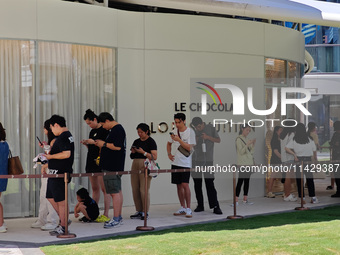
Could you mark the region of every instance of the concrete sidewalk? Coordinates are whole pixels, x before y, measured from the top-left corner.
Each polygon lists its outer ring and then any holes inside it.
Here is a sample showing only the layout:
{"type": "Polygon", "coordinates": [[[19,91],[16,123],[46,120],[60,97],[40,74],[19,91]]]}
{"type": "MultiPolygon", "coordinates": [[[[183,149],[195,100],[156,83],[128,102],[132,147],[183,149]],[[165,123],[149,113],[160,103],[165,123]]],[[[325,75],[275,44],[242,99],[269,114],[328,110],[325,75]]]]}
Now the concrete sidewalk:
{"type": "MultiPolygon", "coordinates": [[[[6,222],[8,229],[7,233],[0,233],[0,254],[43,254],[38,247],[47,246],[45,245],[72,243],[82,241],[99,239],[122,235],[141,233],[141,231],[136,231],[136,226],[143,226],[144,221],[140,220],[131,220],[129,216],[135,212],[134,207],[124,207],[123,212],[124,224],[112,229],[103,229],[103,223],[84,223],[74,218],[73,214],[69,214],[72,222],[69,228],[70,232],[76,234],[77,238],[65,239],[61,239],[49,235],[48,231],[42,231],[39,229],[34,229],[30,227],[33,222],[35,222],[36,218],[7,219],[6,222]]],[[[231,207],[231,201],[223,201],[219,203],[224,214],[220,215],[213,214],[207,205],[205,205],[206,210],[204,212],[194,213],[192,218],[186,218],[182,216],[173,216],[173,213],[179,208],[178,204],[158,205],[152,205],[150,208],[150,218],[148,221],[148,226],[153,226],[157,230],[165,229],[193,224],[199,224],[226,220],[226,216],[233,215],[233,207],[231,207]]],[[[274,198],[259,197],[249,199],[255,204],[251,205],[244,205],[242,204],[237,207],[237,214],[247,217],[274,213],[294,211],[295,207],[300,205],[296,202],[284,202],[281,195],[274,198]]],[[[305,206],[312,209],[325,207],[326,206],[340,204],[340,198],[331,198],[330,196],[335,191],[325,191],[328,181],[316,179],[315,182],[317,188],[316,193],[320,201],[320,204],[311,204],[308,198],[305,206]]],[[[197,205],[193,203],[192,210],[197,205]]],[[[110,216],[112,216],[112,210],[110,210],[110,216]]]]}

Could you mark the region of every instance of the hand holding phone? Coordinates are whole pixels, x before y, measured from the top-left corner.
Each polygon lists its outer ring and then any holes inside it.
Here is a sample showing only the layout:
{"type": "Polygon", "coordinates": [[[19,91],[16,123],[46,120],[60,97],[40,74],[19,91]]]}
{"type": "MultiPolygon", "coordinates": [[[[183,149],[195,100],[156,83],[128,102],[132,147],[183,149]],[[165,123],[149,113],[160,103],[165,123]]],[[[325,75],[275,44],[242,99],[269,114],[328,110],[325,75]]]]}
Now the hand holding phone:
{"type": "Polygon", "coordinates": [[[43,144],[37,135],[36,137],[40,145],[43,146],[43,144]]]}

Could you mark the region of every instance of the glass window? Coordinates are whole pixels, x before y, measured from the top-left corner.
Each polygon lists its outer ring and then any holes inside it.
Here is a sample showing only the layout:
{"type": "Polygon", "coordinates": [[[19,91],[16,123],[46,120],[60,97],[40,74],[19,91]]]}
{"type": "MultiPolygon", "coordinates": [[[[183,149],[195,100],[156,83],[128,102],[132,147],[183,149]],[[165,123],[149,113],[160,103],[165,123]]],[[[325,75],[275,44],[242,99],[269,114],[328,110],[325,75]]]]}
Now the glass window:
{"type": "MultiPolygon", "coordinates": [[[[80,141],[88,138],[90,129],[86,124],[83,119],[86,110],[90,108],[97,114],[104,111],[109,112],[115,117],[115,53],[113,49],[109,48],[48,42],[38,42],[37,85],[37,132],[43,137],[43,122],[54,114],[58,114],[65,117],[67,126],[74,138],[75,144],[75,155],[73,168],[75,173],[80,172],[85,172],[85,167],[87,151],[86,147],[80,144],[80,141]]],[[[70,188],[70,206],[77,202],[75,195],[79,185],[86,186],[88,183],[88,178],[73,178],[70,188]]]]}
{"type": "Polygon", "coordinates": [[[286,61],[285,60],[269,58],[265,58],[265,71],[266,83],[269,84],[286,84],[287,73],[286,69],[287,69],[286,61]]]}
{"type": "Polygon", "coordinates": [[[288,61],[288,86],[293,87],[301,87],[301,67],[302,65],[296,62],[294,62],[288,61]]]}
{"type": "MultiPolygon", "coordinates": [[[[114,117],[116,112],[115,102],[116,80],[115,49],[100,47],[59,43],[12,40],[0,40],[0,120],[6,129],[8,144],[9,142],[13,155],[19,155],[26,174],[40,173],[40,167],[33,169],[33,158],[42,151],[37,142],[36,135],[42,140],[47,140],[43,132],[43,122],[54,114],[65,116],[67,126],[75,138],[75,159],[73,167],[75,173],[85,171],[87,148],[80,145],[80,140],[88,138],[90,129],[83,120],[84,113],[89,108],[98,113],[105,111],[110,112],[114,117]]],[[[38,214],[40,179],[16,179],[9,181],[7,189],[3,194],[5,217],[22,217],[38,214]]],[[[75,193],[79,185],[88,187],[88,178],[73,178],[70,188],[71,209],[76,201],[75,193]]]]}
{"type": "MultiPolygon", "coordinates": [[[[25,173],[31,173],[32,165],[31,163],[35,153],[34,148],[35,139],[34,128],[35,123],[34,108],[34,90],[32,81],[34,70],[34,42],[14,40],[0,40],[0,68],[1,72],[0,87],[0,120],[6,130],[7,140],[13,155],[19,155],[24,169],[25,173]]],[[[29,179],[15,179],[8,182],[7,190],[3,193],[4,207],[4,216],[19,217],[28,216],[30,213],[30,183],[29,179]]]]}

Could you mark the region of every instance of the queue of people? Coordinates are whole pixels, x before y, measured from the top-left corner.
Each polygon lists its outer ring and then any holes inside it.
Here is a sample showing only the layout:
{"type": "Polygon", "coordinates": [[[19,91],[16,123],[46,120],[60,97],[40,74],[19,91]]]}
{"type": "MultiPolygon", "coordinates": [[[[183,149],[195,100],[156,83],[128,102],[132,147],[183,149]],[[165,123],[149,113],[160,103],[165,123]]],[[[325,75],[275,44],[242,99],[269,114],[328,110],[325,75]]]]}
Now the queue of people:
{"type": "MultiPolygon", "coordinates": [[[[298,162],[306,162],[307,165],[313,162],[317,162],[317,150],[321,148],[316,131],[316,124],[313,122],[308,123],[308,130],[303,123],[298,123],[294,128],[293,121],[285,123],[288,126],[283,128],[279,126],[275,126],[271,142],[272,155],[270,160],[270,164],[292,164],[298,162]]],[[[301,181],[301,172],[296,170],[296,174],[295,179],[292,172],[284,173],[281,180],[284,185],[284,193],[283,200],[288,202],[291,201],[297,201],[297,199],[291,192],[291,186],[292,180],[296,180],[297,190],[299,198],[303,197],[303,203],[306,203],[303,187],[304,180],[301,181]]],[[[334,133],[330,142],[331,160],[340,160],[340,121],[336,121],[334,124],[334,133]]],[[[315,188],[313,175],[312,171],[307,171],[308,167],[304,167],[302,175],[306,177],[306,185],[311,203],[319,203],[319,201],[315,194],[315,188]]],[[[278,177],[278,173],[274,172],[270,176],[268,184],[268,189],[267,198],[274,198],[275,196],[272,191],[274,180],[278,177]]],[[[340,184],[338,171],[330,174],[336,175],[337,178],[332,177],[332,185],[327,187],[327,190],[333,189],[334,185],[334,181],[340,184]]],[[[330,197],[340,197],[340,191],[337,184],[337,192],[330,197]]]]}
{"type": "MultiPolygon", "coordinates": [[[[104,112],[98,116],[89,108],[83,118],[86,123],[91,129],[88,138],[80,141],[88,150],[85,169],[87,173],[115,172],[124,171],[126,152],[126,134],[123,126],[116,121],[110,113],[104,112]]],[[[190,169],[194,166],[213,166],[214,144],[221,141],[215,127],[210,124],[204,123],[200,117],[194,117],[189,128],[186,124],[186,115],[178,112],[174,117],[175,129],[170,133],[166,148],[171,165],[171,169],[190,169]]],[[[74,216],[84,222],[104,222],[103,227],[107,229],[116,227],[123,223],[122,213],[123,197],[121,183],[121,175],[89,176],[93,198],[89,194],[87,190],[83,188],[77,191],[77,203],[74,209],[74,216]],[[100,216],[98,204],[102,192],[104,199],[104,213],[100,216]],[[113,217],[109,219],[109,210],[112,200],[113,217]]],[[[133,199],[136,211],[130,218],[143,220],[149,217],[151,176],[147,176],[147,187],[145,187],[145,160],[153,161],[157,160],[157,143],[150,135],[150,127],[144,123],[139,123],[136,128],[138,137],[132,144],[130,148],[130,156],[132,160],[131,173],[131,183],[133,199]],[[146,206],[144,203],[146,195],[148,199],[146,206]]],[[[274,164],[302,162],[310,162],[315,159],[318,143],[312,133],[316,127],[310,124],[308,133],[303,123],[299,123],[296,127],[275,127],[271,143],[272,156],[269,163],[274,164]]],[[[67,127],[65,117],[54,115],[44,123],[44,132],[48,139],[47,143],[39,141],[39,146],[45,150],[44,156],[48,162],[41,167],[41,173],[60,174],[73,172],[74,150],[74,139],[67,127]]],[[[32,228],[40,228],[44,230],[50,230],[50,235],[59,235],[65,233],[66,224],[71,224],[70,220],[66,221],[65,210],[69,211],[65,198],[64,180],[60,178],[43,178],[41,187],[39,215],[37,221],[32,224],[32,228]]],[[[210,172],[188,172],[171,172],[171,181],[176,187],[180,207],[173,216],[184,216],[188,218],[193,216],[191,206],[191,193],[189,185],[190,175],[194,181],[194,188],[197,201],[196,213],[204,211],[202,183],[204,177],[210,210],[216,214],[222,214],[214,184],[214,174],[210,172]]],[[[238,165],[255,165],[254,156],[256,140],[247,138],[252,129],[248,124],[240,125],[240,132],[235,141],[238,165]]],[[[236,206],[243,186],[243,205],[253,205],[248,199],[251,173],[245,172],[239,172],[236,188],[236,206]]],[[[291,172],[282,177],[284,184],[284,201],[296,201],[297,199],[291,192],[291,181],[297,179],[298,196],[304,198],[304,191],[301,193],[301,174],[297,171],[295,179],[291,172]]],[[[5,130],[0,122],[0,174],[7,174],[7,166],[9,151],[5,130]]],[[[330,143],[332,147],[332,160],[340,160],[340,121],[334,123],[335,132],[330,143]]],[[[315,195],[313,175],[309,172],[305,171],[309,196],[312,204],[320,202],[315,195]]],[[[275,197],[272,191],[273,181],[278,176],[272,175],[269,181],[267,197],[275,197]]],[[[0,232],[7,232],[3,219],[3,208],[0,202],[0,232]]],[[[0,194],[7,189],[7,179],[0,179],[0,194]]],[[[339,184],[340,177],[336,175],[337,192],[331,197],[340,197],[339,184]]]]}

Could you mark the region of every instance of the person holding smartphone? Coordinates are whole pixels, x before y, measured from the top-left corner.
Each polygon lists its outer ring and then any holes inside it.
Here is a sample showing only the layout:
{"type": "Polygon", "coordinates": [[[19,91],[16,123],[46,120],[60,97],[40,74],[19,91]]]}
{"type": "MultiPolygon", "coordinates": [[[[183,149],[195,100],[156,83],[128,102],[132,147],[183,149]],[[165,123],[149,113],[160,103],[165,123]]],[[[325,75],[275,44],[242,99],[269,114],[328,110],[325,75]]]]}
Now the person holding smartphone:
{"type": "MultiPolygon", "coordinates": [[[[145,214],[144,215],[145,207],[144,209],[145,193],[145,178],[144,169],[145,167],[144,162],[147,157],[150,160],[157,160],[157,145],[153,138],[150,137],[150,129],[148,125],[144,123],[140,123],[137,127],[137,133],[140,139],[136,139],[132,144],[130,158],[133,159],[131,170],[131,182],[134,204],[135,202],[136,213],[130,216],[131,219],[139,219],[144,220],[145,214]]],[[[149,191],[152,177],[148,175],[147,182],[147,197],[148,199],[146,211],[149,212],[150,200],[150,195],[149,191]]],[[[148,212],[147,215],[148,218],[148,212]]]]}
{"type": "MultiPolygon", "coordinates": [[[[186,126],[186,117],[184,113],[176,113],[174,117],[176,128],[170,135],[169,140],[166,147],[168,155],[168,157],[171,161],[171,169],[190,169],[192,166],[192,154],[191,152],[194,145],[196,145],[195,132],[190,128],[186,126]],[[174,149],[174,153],[172,153],[172,149],[174,149]]],[[[190,171],[186,172],[176,172],[171,173],[171,183],[176,184],[177,188],[177,192],[181,208],[173,214],[176,216],[184,216],[188,218],[192,218],[191,201],[191,193],[189,185],[190,175],[190,171]]]]}
{"type": "MultiPolygon", "coordinates": [[[[31,225],[32,228],[39,228],[45,231],[50,230],[54,230],[58,225],[59,219],[58,215],[56,211],[46,198],[47,178],[42,178],[41,180],[40,197],[40,201],[38,218],[36,222],[31,225]]],[[[50,128],[50,121],[46,120],[44,123],[44,134],[47,136],[48,140],[47,142],[43,141],[43,142],[37,137],[38,142],[40,147],[44,149],[46,154],[48,154],[55,141],[55,136],[52,132],[50,128]]],[[[48,174],[49,172],[47,163],[41,166],[41,174],[48,174]]]]}
{"type": "MultiPolygon", "coordinates": [[[[91,129],[88,139],[82,140],[81,143],[86,146],[88,150],[86,164],[85,169],[86,173],[101,173],[101,168],[96,163],[97,158],[100,154],[100,148],[95,145],[95,140],[105,140],[109,133],[108,130],[104,129],[98,121],[98,117],[91,109],[87,109],[85,114],[83,118],[86,123],[91,129]]],[[[91,184],[92,190],[92,195],[97,204],[99,204],[100,196],[100,191],[102,191],[104,199],[104,213],[96,220],[99,222],[105,222],[111,220],[108,216],[111,200],[110,196],[106,193],[103,176],[90,176],[89,179],[91,184]]]]}
{"type": "MultiPolygon", "coordinates": [[[[211,124],[207,124],[199,117],[194,117],[192,120],[192,125],[194,128],[196,135],[196,146],[194,147],[193,162],[194,166],[207,167],[213,165],[214,151],[214,143],[220,143],[221,140],[215,127],[211,124]]],[[[205,183],[209,205],[210,209],[213,209],[213,213],[218,214],[222,214],[217,197],[217,192],[215,188],[214,183],[215,178],[213,172],[208,171],[202,174],[199,170],[198,172],[195,171],[191,173],[194,181],[194,188],[196,196],[197,202],[197,206],[194,212],[199,212],[204,211],[204,202],[202,188],[203,176],[205,183]]]]}
{"type": "MultiPolygon", "coordinates": [[[[249,139],[248,136],[251,131],[249,124],[245,124],[240,126],[240,130],[239,135],[236,139],[235,144],[236,142],[237,161],[237,165],[241,166],[244,165],[254,165],[254,157],[253,157],[256,139],[249,139]]],[[[248,201],[248,195],[251,172],[239,172],[239,174],[236,189],[236,205],[238,205],[238,200],[240,193],[242,185],[243,185],[243,205],[252,205],[253,202],[248,201]]]]}

